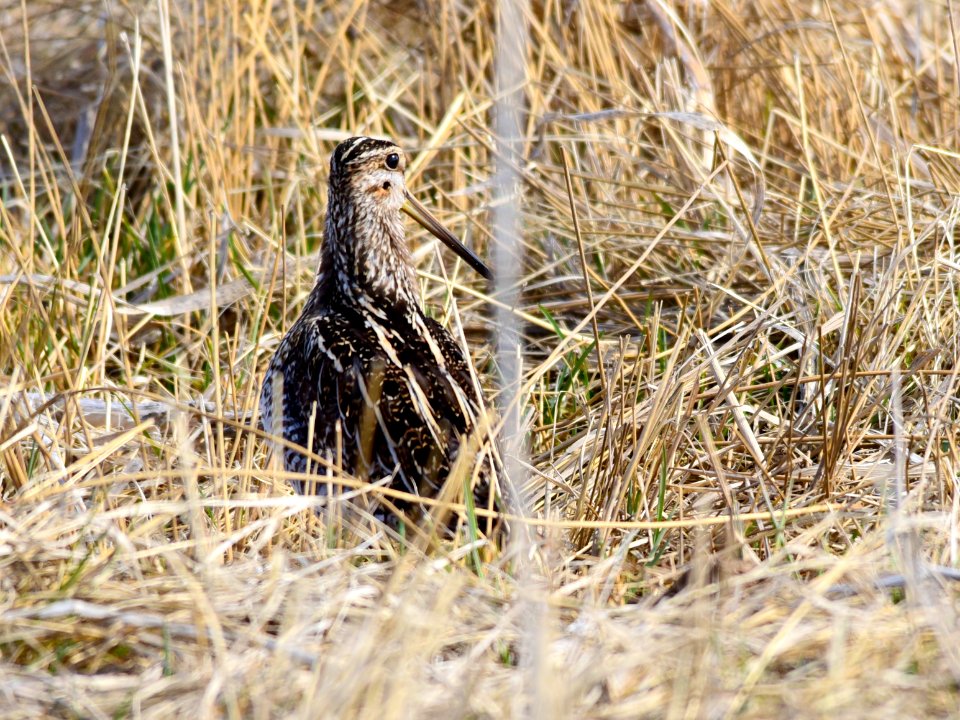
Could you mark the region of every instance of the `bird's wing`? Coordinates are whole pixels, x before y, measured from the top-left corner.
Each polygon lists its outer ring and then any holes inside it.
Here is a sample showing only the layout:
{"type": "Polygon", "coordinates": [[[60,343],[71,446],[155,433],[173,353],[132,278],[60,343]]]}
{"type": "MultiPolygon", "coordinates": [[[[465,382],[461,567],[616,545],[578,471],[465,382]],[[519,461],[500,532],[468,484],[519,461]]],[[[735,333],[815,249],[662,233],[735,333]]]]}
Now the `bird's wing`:
{"type": "Polygon", "coordinates": [[[427,328],[440,350],[445,362],[448,371],[453,379],[460,387],[470,400],[475,410],[479,405],[466,357],[460,345],[446,329],[433,318],[424,318],[427,328]]]}
{"type": "MultiPolygon", "coordinates": [[[[328,464],[321,462],[288,445],[283,446],[284,469],[290,472],[313,472],[328,475],[329,464],[338,465],[351,472],[355,462],[355,450],[358,445],[356,418],[362,407],[363,399],[359,386],[361,372],[357,365],[356,338],[354,330],[342,322],[337,316],[323,315],[303,319],[295,325],[281,343],[269,367],[261,393],[261,418],[265,430],[293,445],[311,449],[328,464]]],[[[295,483],[301,491],[303,485],[295,483]]]]}
{"type": "MultiPolygon", "coordinates": [[[[463,394],[470,402],[469,412],[474,418],[483,411],[484,403],[478,396],[465,354],[460,345],[447,330],[431,317],[426,320],[429,332],[440,350],[450,375],[459,386],[463,394]]],[[[490,470],[493,465],[499,467],[496,453],[490,454],[486,450],[486,459],[479,464],[479,474],[473,487],[473,501],[476,508],[495,510],[502,507],[499,496],[493,486],[490,470]]],[[[499,521],[488,520],[483,524],[487,533],[492,534],[499,521]]],[[[472,421],[467,424],[467,429],[476,428],[476,423],[472,421]]],[[[461,436],[465,430],[459,429],[461,436]]],[[[495,475],[503,475],[500,470],[495,475]]]]}

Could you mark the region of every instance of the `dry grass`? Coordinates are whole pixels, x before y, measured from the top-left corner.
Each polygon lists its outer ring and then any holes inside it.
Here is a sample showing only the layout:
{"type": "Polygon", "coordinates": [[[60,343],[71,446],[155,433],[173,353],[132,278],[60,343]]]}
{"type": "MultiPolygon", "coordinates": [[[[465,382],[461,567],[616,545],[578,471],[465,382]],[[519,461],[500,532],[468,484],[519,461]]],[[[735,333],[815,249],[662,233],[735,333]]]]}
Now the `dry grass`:
{"type": "MultiPolygon", "coordinates": [[[[519,155],[504,157],[493,134],[495,11],[468,3],[179,0],[74,4],[32,0],[0,8],[0,483],[0,698],[4,717],[729,717],[945,717],[957,714],[960,661],[957,590],[960,453],[958,270],[960,66],[950,2],[805,3],[759,0],[533,3],[519,155]],[[513,314],[524,331],[522,414],[534,550],[522,559],[508,548],[451,543],[397,542],[375,527],[333,531],[290,490],[250,424],[262,371],[310,287],[322,225],[326,157],[337,140],[358,132],[399,138],[412,156],[411,188],[486,258],[495,255],[490,213],[497,156],[517,169],[524,279],[513,314]]],[[[510,287],[486,294],[477,277],[415,238],[426,306],[467,338],[492,402],[497,398],[494,309],[510,287]]]]}

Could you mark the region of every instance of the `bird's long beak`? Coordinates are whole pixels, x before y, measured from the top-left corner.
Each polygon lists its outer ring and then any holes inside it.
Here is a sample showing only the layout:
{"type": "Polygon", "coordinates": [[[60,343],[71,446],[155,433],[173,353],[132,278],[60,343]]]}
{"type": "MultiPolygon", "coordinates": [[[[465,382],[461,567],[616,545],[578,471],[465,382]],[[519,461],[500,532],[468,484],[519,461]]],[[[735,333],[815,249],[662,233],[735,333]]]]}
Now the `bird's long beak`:
{"type": "Polygon", "coordinates": [[[494,279],[491,271],[478,256],[462,244],[459,239],[446,228],[407,190],[405,194],[406,201],[402,207],[403,211],[451,249],[471,267],[485,278],[489,280],[494,279]]]}

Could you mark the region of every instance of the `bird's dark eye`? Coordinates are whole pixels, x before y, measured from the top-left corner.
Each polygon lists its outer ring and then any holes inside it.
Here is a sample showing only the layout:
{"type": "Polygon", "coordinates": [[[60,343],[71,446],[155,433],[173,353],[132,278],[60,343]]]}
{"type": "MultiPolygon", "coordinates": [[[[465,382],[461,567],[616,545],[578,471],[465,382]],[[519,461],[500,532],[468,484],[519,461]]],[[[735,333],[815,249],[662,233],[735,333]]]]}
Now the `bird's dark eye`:
{"type": "Polygon", "coordinates": [[[386,157],[386,165],[391,171],[398,168],[400,159],[398,153],[392,153],[386,157]]]}

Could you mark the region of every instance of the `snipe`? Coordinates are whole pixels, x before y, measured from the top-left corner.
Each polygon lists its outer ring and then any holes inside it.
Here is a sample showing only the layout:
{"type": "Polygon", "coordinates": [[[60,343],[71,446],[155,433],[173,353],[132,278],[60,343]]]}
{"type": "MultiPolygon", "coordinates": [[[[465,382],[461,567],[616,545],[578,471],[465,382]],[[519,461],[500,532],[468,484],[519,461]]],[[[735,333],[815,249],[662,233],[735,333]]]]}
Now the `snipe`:
{"type": "MultiPolygon", "coordinates": [[[[473,387],[463,349],[439,323],[426,316],[419,302],[416,279],[404,233],[401,210],[407,212],[487,279],[492,277],[487,267],[407,192],[404,181],[405,155],[393,142],[357,136],[339,144],[331,158],[325,231],[317,279],[300,316],[282,341],[268,368],[261,394],[260,413],[265,430],[297,447],[311,449],[321,462],[288,445],[283,448],[283,463],[286,471],[316,474],[316,481],[294,481],[297,491],[327,494],[327,479],[342,473],[372,481],[388,478],[388,486],[422,496],[437,496],[482,404],[473,387]]],[[[490,493],[485,476],[474,490],[475,503],[486,505],[490,493]]],[[[381,519],[395,519],[380,506],[374,512],[381,519]]],[[[403,512],[411,504],[392,501],[403,512]]]]}

